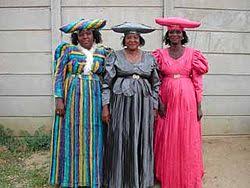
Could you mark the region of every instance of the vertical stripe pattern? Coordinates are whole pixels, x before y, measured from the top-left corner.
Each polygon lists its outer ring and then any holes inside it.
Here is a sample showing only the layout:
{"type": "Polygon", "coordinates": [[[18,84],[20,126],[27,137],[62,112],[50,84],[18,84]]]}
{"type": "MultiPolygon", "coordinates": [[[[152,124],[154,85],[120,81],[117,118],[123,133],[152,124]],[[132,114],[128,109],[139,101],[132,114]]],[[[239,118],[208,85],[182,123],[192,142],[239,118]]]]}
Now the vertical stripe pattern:
{"type": "Polygon", "coordinates": [[[68,92],[65,100],[66,106],[66,113],[64,117],[55,116],[52,144],[51,147],[52,154],[51,155],[51,169],[50,180],[51,184],[59,184],[63,186],[73,187],[78,186],[86,186],[97,187],[101,183],[102,161],[102,139],[101,106],[100,84],[98,77],[88,78],[93,76],[84,76],[84,78],[75,77],[74,79],[69,78],[68,92]]]}
{"type": "MultiPolygon", "coordinates": [[[[51,161],[50,184],[53,185],[59,185],[63,187],[76,187],[81,186],[100,187],[102,184],[102,175],[103,143],[103,130],[101,118],[101,86],[99,78],[96,73],[101,73],[103,69],[105,53],[100,48],[95,52],[98,56],[94,57],[94,63],[96,64],[94,73],[90,75],[84,75],[82,74],[85,56],[78,54],[76,47],[72,47],[73,50],[67,49],[68,55],[64,57],[68,60],[57,58],[60,60],[57,64],[57,68],[67,73],[61,75],[60,71],[56,71],[56,80],[61,81],[60,76],[64,75],[63,92],[65,108],[65,115],[62,117],[55,115],[54,124],[52,133],[51,152],[51,161]],[[67,65],[63,63],[67,61],[67,65]]],[[[55,91],[57,91],[57,83],[55,83],[55,91]]]]}

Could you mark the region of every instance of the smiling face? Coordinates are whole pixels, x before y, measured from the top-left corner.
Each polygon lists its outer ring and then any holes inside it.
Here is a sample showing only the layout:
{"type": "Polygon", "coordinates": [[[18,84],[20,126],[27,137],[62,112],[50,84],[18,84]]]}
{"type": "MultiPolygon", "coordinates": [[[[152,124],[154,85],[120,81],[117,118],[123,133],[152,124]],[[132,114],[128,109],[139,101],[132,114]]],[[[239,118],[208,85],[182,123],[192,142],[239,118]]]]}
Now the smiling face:
{"type": "Polygon", "coordinates": [[[181,30],[169,30],[168,33],[168,37],[171,43],[171,45],[176,45],[181,44],[181,42],[183,38],[183,34],[181,30]]]}
{"type": "Polygon", "coordinates": [[[140,44],[140,38],[139,34],[129,33],[131,34],[126,34],[124,40],[124,45],[128,47],[126,48],[130,50],[135,50],[139,48],[140,44]]]}
{"type": "Polygon", "coordinates": [[[93,33],[91,30],[83,30],[79,32],[78,35],[78,41],[81,46],[89,50],[90,49],[92,48],[94,42],[94,38],[93,33]]]}

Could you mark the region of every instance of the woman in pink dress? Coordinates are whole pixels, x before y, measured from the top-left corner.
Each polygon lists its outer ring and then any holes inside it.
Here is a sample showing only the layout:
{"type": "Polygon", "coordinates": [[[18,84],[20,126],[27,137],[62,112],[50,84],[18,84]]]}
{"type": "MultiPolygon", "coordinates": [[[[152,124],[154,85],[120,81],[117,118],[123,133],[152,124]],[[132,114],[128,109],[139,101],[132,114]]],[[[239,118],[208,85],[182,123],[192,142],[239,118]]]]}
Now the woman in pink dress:
{"type": "Polygon", "coordinates": [[[159,114],[155,126],[155,140],[154,144],[155,162],[155,173],[156,177],[160,182],[162,188],[202,188],[202,182],[203,170],[202,151],[201,128],[200,121],[202,117],[201,103],[202,97],[202,75],[208,72],[208,62],[201,52],[195,49],[183,46],[189,41],[184,28],[193,28],[198,27],[200,23],[187,20],[182,18],[174,17],[168,18],[157,18],[156,23],[167,26],[168,30],[165,36],[165,44],[170,46],[168,48],[158,49],[153,52],[153,54],[157,60],[159,67],[161,77],[160,96],[160,103],[159,114]]]}

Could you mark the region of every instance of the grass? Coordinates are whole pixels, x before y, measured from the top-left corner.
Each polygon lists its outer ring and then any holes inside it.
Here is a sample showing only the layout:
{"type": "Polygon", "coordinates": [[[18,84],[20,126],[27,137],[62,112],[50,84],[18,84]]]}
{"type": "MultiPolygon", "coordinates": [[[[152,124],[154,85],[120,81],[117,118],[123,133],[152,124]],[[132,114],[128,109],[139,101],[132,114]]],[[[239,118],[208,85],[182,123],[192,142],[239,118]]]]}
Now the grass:
{"type": "Polygon", "coordinates": [[[7,150],[0,153],[0,187],[8,188],[21,187],[29,188],[40,187],[49,187],[48,183],[49,171],[49,152],[22,152],[14,153],[16,152],[11,152],[7,150]],[[36,158],[40,157],[39,162],[36,162],[36,158]],[[28,161],[35,161],[31,163],[28,161]],[[40,159],[43,158],[43,160],[40,159]]]}
{"type": "Polygon", "coordinates": [[[7,188],[43,188],[49,187],[48,183],[49,173],[49,165],[50,155],[49,151],[50,139],[50,134],[46,133],[41,129],[36,132],[35,135],[29,135],[26,131],[23,135],[23,137],[19,138],[15,137],[10,130],[4,128],[0,124],[0,187],[7,188]]]}

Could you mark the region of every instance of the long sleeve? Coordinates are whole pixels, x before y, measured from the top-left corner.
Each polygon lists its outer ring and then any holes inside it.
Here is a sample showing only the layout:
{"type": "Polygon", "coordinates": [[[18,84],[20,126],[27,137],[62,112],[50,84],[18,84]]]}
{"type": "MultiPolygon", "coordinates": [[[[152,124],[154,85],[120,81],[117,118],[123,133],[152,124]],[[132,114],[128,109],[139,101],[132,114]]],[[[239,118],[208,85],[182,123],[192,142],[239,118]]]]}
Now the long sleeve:
{"type": "MultiPolygon", "coordinates": [[[[159,80],[162,80],[163,78],[163,76],[161,72],[162,64],[163,59],[161,51],[163,50],[161,49],[156,49],[156,50],[152,52],[152,54],[154,57],[156,61],[156,65],[158,70],[158,74],[159,80]]],[[[159,89],[158,94],[159,98],[163,97],[161,95],[161,91],[159,88],[158,91],[159,89]]],[[[160,82],[159,85],[158,87],[160,87],[160,82]]]]}
{"type": "Polygon", "coordinates": [[[55,77],[54,92],[54,96],[59,98],[63,98],[64,97],[64,93],[63,88],[65,77],[65,66],[68,60],[68,55],[67,51],[68,51],[67,49],[63,55],[59,58],[57,59],[55,71],[55,77]]]}
{"type": "Polygon", "coordinates": [[[197,103],[199,103],[202,101],[203,91],[203,74],[204,74],[208,72],[208,62],[207,60],[201,52],[195,49],[194,54],[192,66],[193,67],[192,72],[192,80],[195,90],[197,103]]]}
{"type": "Polygon", "coordinates": [[[195,90],[196,97],[197,103],[200,103],[202,101],[203,91],[203,76],[199,74],[198,75],[196,71],[193,71],[192,79],[195,90]]]}
{"type": "Polygon", "coordinates": [[[156,50],[152,52],[152,54],[155,59],[157,63],[157,66],[160,70],[163,62],[162,51],[164,49],[159,49],[161,48],[157,49],[156,50]]]}
{"type": "Polygon", "coordinates": [[[158,73],[157,65],[155,61],[154,64],[153,70],[151,76],[152,92],[153,97],[154,109],[158,109],[158,103],[159,97],[158,99],[159,91],[160,81],[158,73]]]}
{"type": "Polygon", "coordinates": [[[114,50],[108,47],[104,46],[103,45],[104,51],[105,60],[101,71],[100,70],[101,74],[104,74],[106,70],[106,67],[107,59],[110,55],[111,56],[112,53],[114,53],[114,50]]]}
{"type": "Polygon", "coordinates": [[[61,42],[63,43],[59,44],[55,50],[54,56],[53,69],[55,75],[57,63],[59,58],[64,54],[66,49],[70,46],[70,44],[66,42],[61,42]]]}
{"type": "Polygon", "coordinates": [[[110,54],[106,59],[105,67],[105,71],[103,79],[102,88],[102,104],[103,106],[110,103],[110,96],[113,80],[115,78],[116,74],[115,66],[114,65],[116,58],[115,54],[114,52],[110,54]]]}

